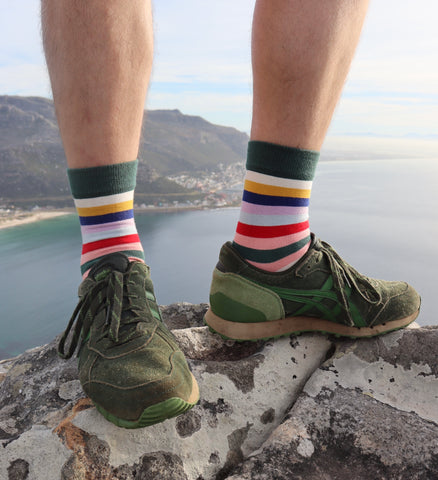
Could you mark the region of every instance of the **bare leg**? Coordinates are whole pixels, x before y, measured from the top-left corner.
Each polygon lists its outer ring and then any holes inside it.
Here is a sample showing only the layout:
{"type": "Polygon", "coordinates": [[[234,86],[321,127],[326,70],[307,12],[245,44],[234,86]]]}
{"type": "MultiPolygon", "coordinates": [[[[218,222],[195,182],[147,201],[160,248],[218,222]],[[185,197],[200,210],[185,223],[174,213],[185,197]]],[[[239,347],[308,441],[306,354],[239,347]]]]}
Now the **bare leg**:
{"type": "Polygon", "coordinates": [[[44,45],[58,121],[69,167],[76,168],[98,166],[131,161],[137,158],[145,98],[151,69],[153,44],[150,0],[42,0],[42,17],[44,45]]]}
{"type": "Polygon", "coordinates": [[[319,150],[322,144],[344,84],[358,41],[368,5],[368,0],[258,0],[255,7],[253,27],[252,52],[254,83],[253,112],[251,139],[265,141],[299,148],[319,150]]]}

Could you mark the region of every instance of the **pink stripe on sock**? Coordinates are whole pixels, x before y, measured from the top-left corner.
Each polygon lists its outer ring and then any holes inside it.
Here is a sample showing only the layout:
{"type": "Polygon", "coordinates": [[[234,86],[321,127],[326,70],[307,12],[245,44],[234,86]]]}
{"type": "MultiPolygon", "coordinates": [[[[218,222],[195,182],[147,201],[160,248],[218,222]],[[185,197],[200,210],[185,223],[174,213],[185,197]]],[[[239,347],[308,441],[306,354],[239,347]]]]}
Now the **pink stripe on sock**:
{"type": "Polygon", "coordinates": [[[92,233],[122,228],[135,224],[134,219],[129,219],[120,221],[112,222],[96,225],[87,225],[81,226],[81,230],[85,233],[92,233]]]}
{"type": "Polygon", "coordinates": [[[89,252],[81,256],[81,265],[82,265],[101,256],[106,255],[111,253],[120,252],[131,250],[139,251],[143,251],[142,245],[139,241],[135,243],[129,243],[116,245],[109,247],[103,248],[89,252]]]}
{"type": "Polygon", "coordinates": [[[131,261],[137,261],[143,263],[145,263],[145,260],[141,258],[130,256],[127,258],[131,261]]]}
{"type": "Polygon", "coordinates": [[[258,238],[245,236],[236,232],[234,239],[234,242],[242,246],[254,249],[265,250],[270,250],[283,247],[295,243],[300,240],[310,235],[310,231],[311,230],[307,229],[302,231],[295,234],[271,238],[258,238]]]}
{"type": "Polygon", "coordinates": [[[296,252],[279,260],[275,262],[269,263],[261,263],[249,261],[247,260],[250,264],[255,266],[263,270],[273,272],[282,271],[286,270],[296,263],[307,251],[310,245],[310,240],[309,243],[296,252]]]}
{"type": "Polygon", "coordinates": [[[299,207],[277,206],[272,206],[252,204],[247,202],[242,201],[241,206],[241,210],[247,213],[253,214],[266,215],[297,215],[304,214],[308,212],[308,207],[299,207]]]}

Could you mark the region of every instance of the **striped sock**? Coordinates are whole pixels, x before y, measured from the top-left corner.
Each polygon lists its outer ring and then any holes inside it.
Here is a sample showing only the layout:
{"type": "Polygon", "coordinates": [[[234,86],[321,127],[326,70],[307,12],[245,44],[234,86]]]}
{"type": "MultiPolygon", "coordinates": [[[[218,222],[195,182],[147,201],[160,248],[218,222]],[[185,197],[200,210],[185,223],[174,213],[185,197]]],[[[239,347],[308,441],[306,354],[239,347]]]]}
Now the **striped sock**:
{"type": "Polygon", "coordinates": [[[80,221],[83,246],[81,260],[81,273],[85,276],[93,265],[105,255],[116,252],[122,252],[132,259],[144,260],[144,252],[136,228],[133,210],[133,202],[134,190],[136,182],[137,160],[130,162],[98,167],[69,169],[68,174],[71,189],[80,221]]]}
{"type": "Polygon", "coordinates": [[[308,209],[313,178],[319,156],[318,152],[293,148],[257,141],[250,141],[248,147],[247,168],[240,216],[233,244],[237,251],[251,264],[263,270],[273,272],[286,270],[294,264],[307,252],[310,242],[310,235],[308,209]]]}

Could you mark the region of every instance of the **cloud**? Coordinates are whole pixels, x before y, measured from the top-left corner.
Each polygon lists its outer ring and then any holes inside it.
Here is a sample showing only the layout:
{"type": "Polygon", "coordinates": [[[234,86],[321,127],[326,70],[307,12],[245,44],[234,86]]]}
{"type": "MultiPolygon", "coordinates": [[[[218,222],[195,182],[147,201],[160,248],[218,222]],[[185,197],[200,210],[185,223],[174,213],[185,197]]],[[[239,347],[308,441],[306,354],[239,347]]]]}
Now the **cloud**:
{"type": "Polygon", "coordinates": [[[51,91],[46,65],[24,64],[10,65],[0,65],[0,94],[5,93],[11,95],[34,96],[40,96],[51,97],[51,91]]]}
{"type": "Polygon", "coordinates": [[[183,59],[179,58],[173,60],[163,59],[161,62],[159,57],[156,57],[151,80],[151,83],[183,83],[202,84],[211,83],[213,86],[219,84],[227,84],[235,86],[243,85],[247,87],[251,85],[251,69],[248,62],[242,63],[230,61],[226,62],[220,62],[215,58],[210,57],[201,62],[200,58],[187,56],[183,59]]]}
{"type": "Polygon", "coordinates": [[[360,45],[347,80],[342,98],[334,117],[330,132],[338,134],[355,133],[382,135],[417,135],[434,136],[438,135],[438,36],[431,32],[436,32],[435,24],[438,13],[438,4],[433,0],[419,0],[415,2],[396,0],[372,1],[360,45]]]}
{"type": "Polygon", "coordinates": [[[188,79],[193,83],[212,83],[212,92],[219,83],[228,83],[234,85],[245,84],[251,84],[250,47],[252,12],[255,0],[226,0],[205,2],[201,0],[187,0],[182,8],[180,1],[172,0],[164,2],[154,2],[155,54],[152,82],[182,82],[188,79]]]}
{"type": "Polygon", "coordinates": [[[242,131],[249,132],[250,128],[252,95],[250,93],[244,94],[215,93],[213,92],[191,91],[178,90],[171,94],[169,92],[163,93],[154,93],[153,87],[148,97],[147,106],[148,109],[173,109],[177,108],[181,111],[186,114],[202,116],[211,122],[216,124],[233,126],[242,131]]]}
{"type": "Polygon", "coordinates": [[[247,61],[246,51],[250,48],[252,13],[255,0],[214,0],[207,2],[200,0],[186,0],[183,5],[177,0],[167,0],[163,2],[154,2],[154,20],[156,48],[158,54],[173,59],[185,59],[193,55],[200,59],[213,58],[233,59],[238,58],[247,61]]]}
{"type": "Polygon", "coordinates": [[[436,0],[418,0],[414,2],[410,0],[383,0],[370,2],[370,7],[361,42],[357,55],[364,58],[382,58],[390,62],[393,58],[402,58],[423,55],[428,56],[437,55],[438,39],[436,33],[436,19],[438,15],[438,5],[436,0]]]}
{"type": "Polygon", "coordinates": [[[426,102],[422,99],[405,97],[381,97],[363,98],[359,97],[355,98],[344,97],[341,101],[335,114],[330,130],[330,134],[374,134],[380,136],[404,136],[408,135],[429,137],[434,136],[438,137],[438,102],[430,103],[426,102]]]}
{"type": "Polygon", "coordinates": [[[2,63],[7,58],[13,62],[17,60],[33,63],[43,63],[42,47],[40,37],[40,17],[39,13],[40,5],[40,0],[21,0],[17,1],[5,0],[0,0],[0,62],[2,63]]]}
{"type": "Polygon", "coordinates": [[[322,151],[322,158],[336,158],[340,160],[364,159],[368,160],[374,158],[376,159],[392,157],[397,161],[401,158],[409,157],[412,158],[428,158],[435,163],[436,162],[438,147],[438,139],[398,138],[363,136],[341,136],[328,136],[324,144],[322,151]]]}
{"type": "MultiPolygon", "coordinates": [[[[200,115],[215,123],[229,124],[248,132],[251,113],[251,84],[250,47],[252,12],[256,0],[212,0],[208,2],[201,0],[167,0],[154,2],[155,44],[155,59],[148,102],[149,108],[178,108],[185,113],[200,115]]],[[[361,42],[347,82],[342,100],[335,114],[331,131],[337,133],[373,133],[377,135],[437,134],[438,70],[438,37],[435,33],[438,4],[435,0],[375,0],[371,5],[361,42]]],[[[0,93],[50,96],[50,91],[40,39],[39,0],[0,0],[0,93]]]]}
{"type": "Polygon", "coordinates": [[[437,50],[436,61],[432,61],[433,56],[426,56],[420,53],[416,55],[406,55],[401,58],[358,58],[354,63],[351,70],[345,90],[345,94],[365,94],[368,92],[373,92],[377,94],[380,92],[395,93],[406,93],[407,96],[412,96],[413,91],[419,95],[431,97],[438,97],[438,45],[437,50]]]}

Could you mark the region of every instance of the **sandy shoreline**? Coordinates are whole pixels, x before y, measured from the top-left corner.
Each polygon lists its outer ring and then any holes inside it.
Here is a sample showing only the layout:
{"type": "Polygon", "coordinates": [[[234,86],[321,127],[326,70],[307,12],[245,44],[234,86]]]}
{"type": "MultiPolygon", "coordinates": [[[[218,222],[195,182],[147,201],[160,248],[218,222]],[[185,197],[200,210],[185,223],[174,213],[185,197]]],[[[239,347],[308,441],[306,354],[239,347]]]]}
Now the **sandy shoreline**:
{"type": "MultiPolygon", "coordinates": [[[[68,215],[75,213],[73,209],[61,209],[59,210],[52,210],[31,212],[23,211],[17,212],[13,214],[0,215],[0,230],[49,219],[61,216],[68,215]]],[[[134,209],[136,213],[169,213],[210,209],[221,208],[234,207],[237,205],[205,206],[192,206],[178,206],[156,207],[150,207],[142,208],[137,207],[134,209]]]]}
{"type": "Polygon", "coordinates": [[[23,212],[12,215],[3,217],[0,217],[0,230],[21,225],[32,223],[57,217],[72,214],[72,211],[62,210],[56,210],[52,211],[23,212]]]}

